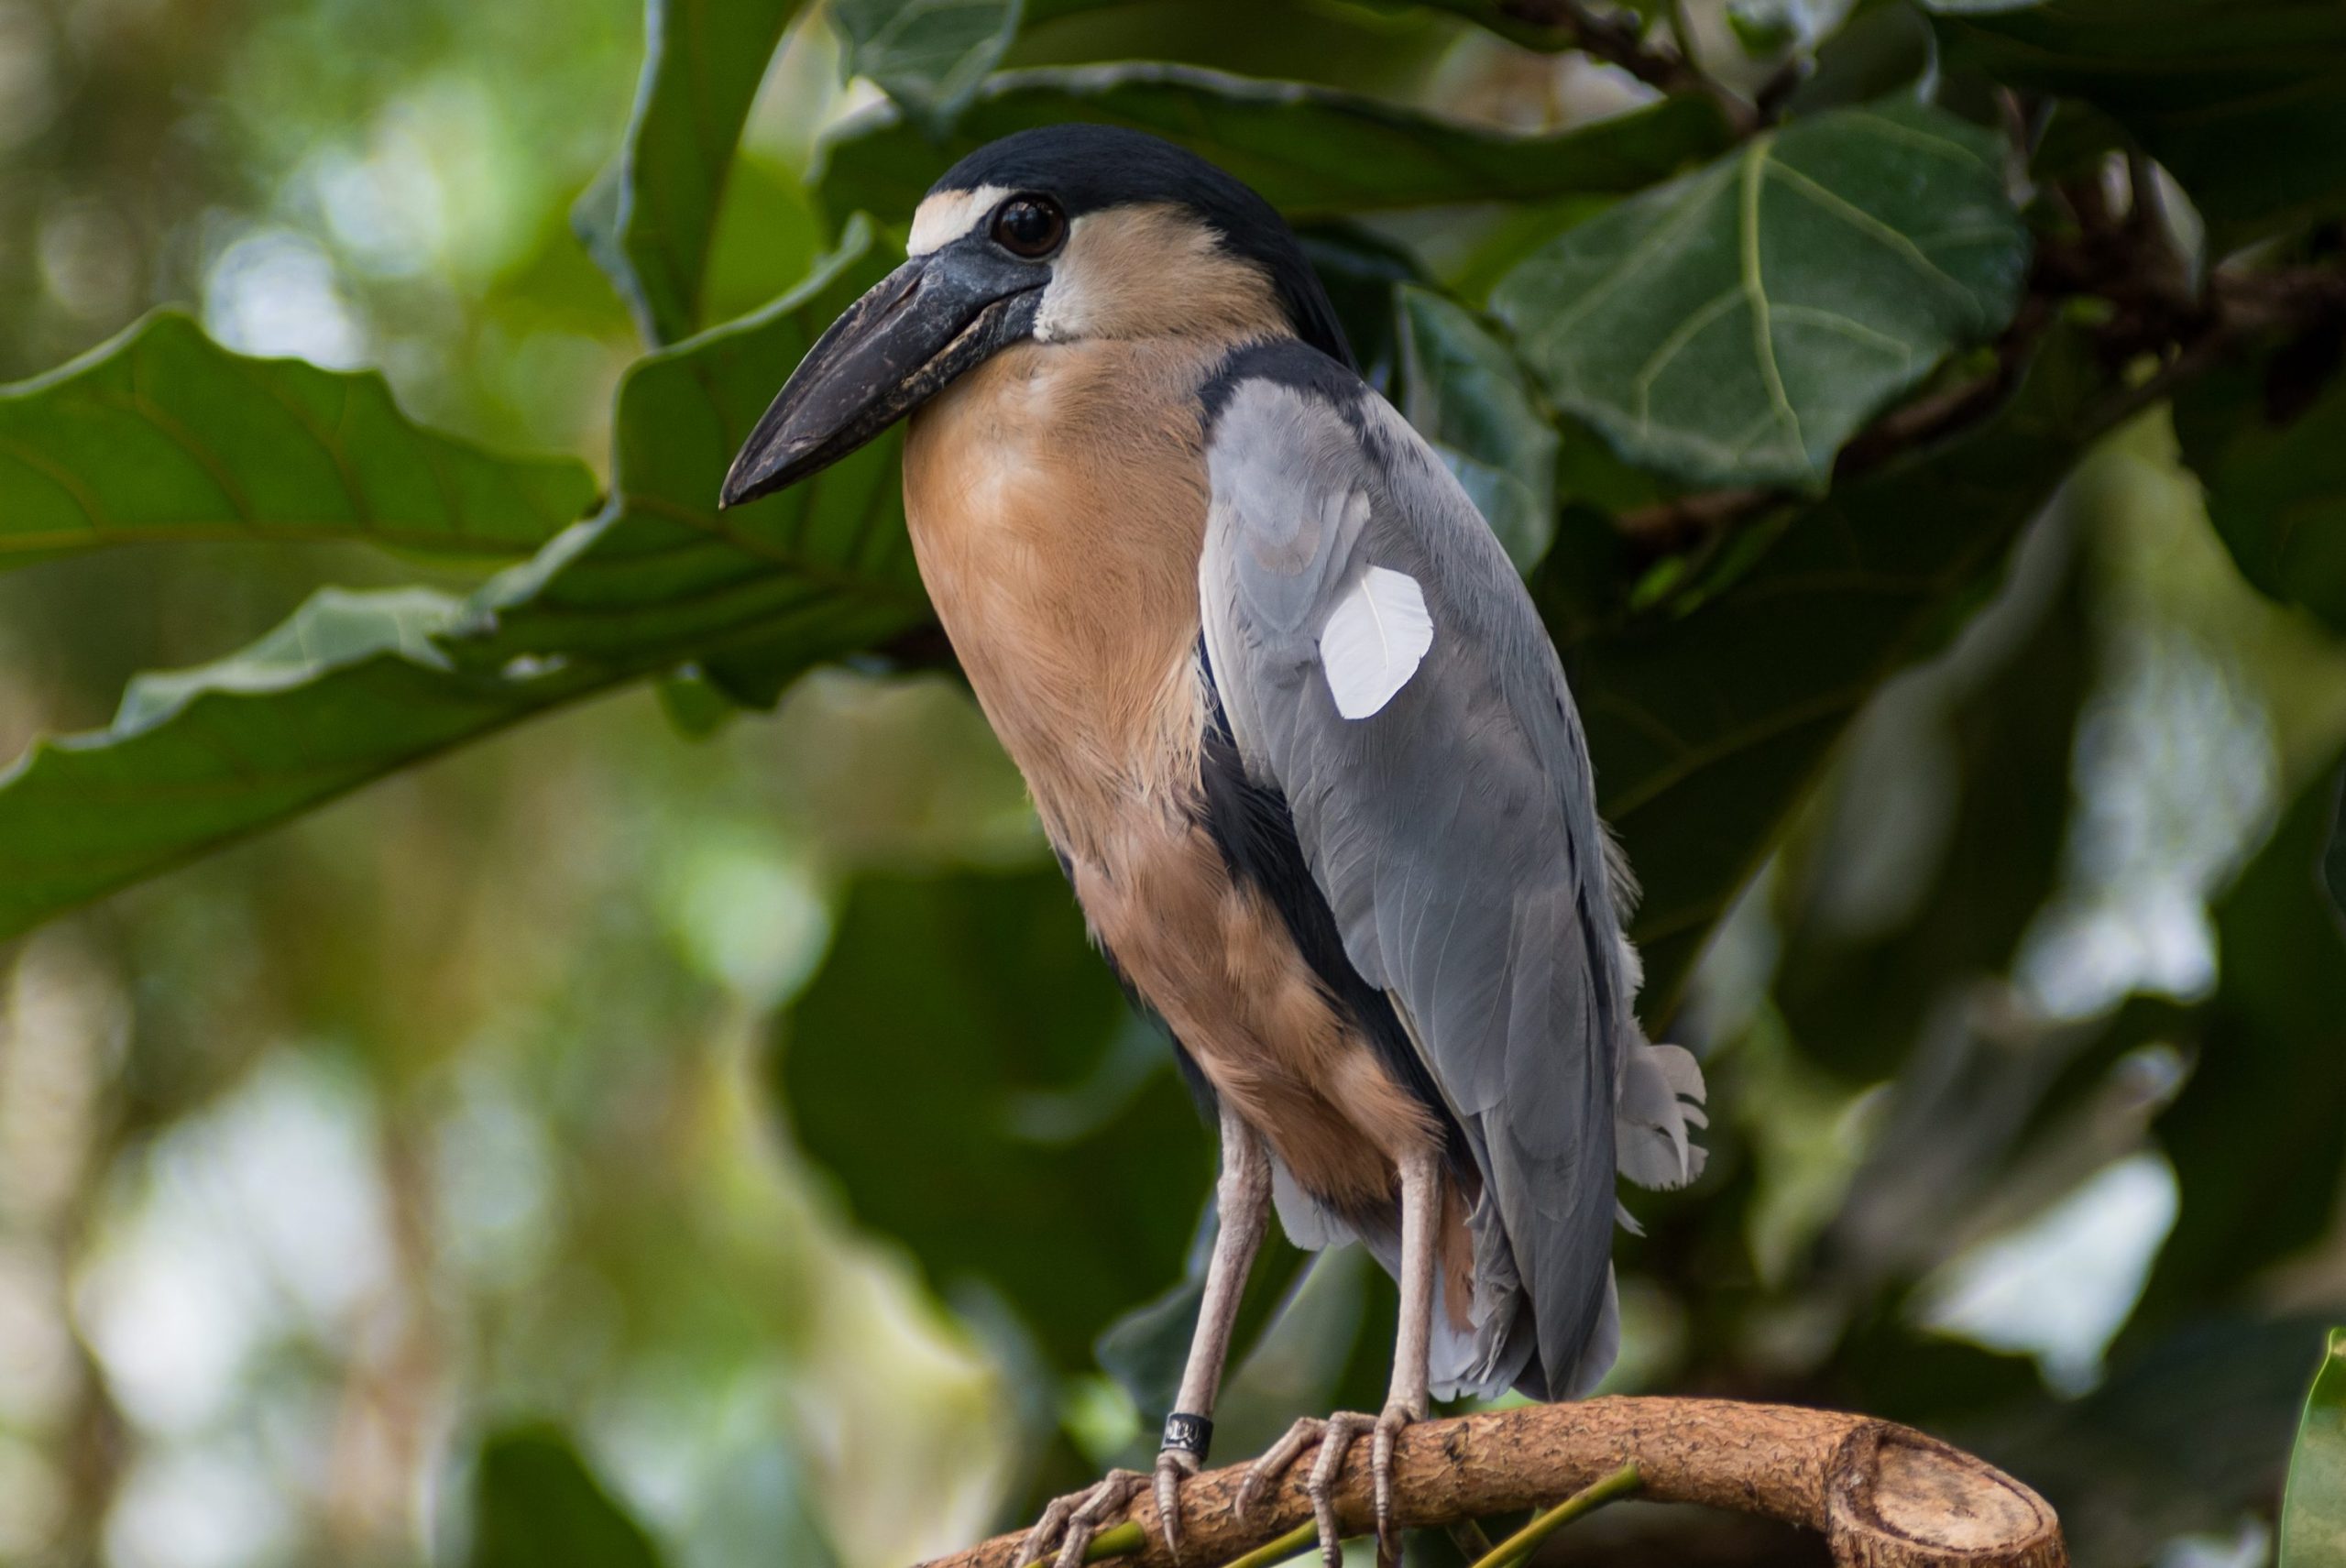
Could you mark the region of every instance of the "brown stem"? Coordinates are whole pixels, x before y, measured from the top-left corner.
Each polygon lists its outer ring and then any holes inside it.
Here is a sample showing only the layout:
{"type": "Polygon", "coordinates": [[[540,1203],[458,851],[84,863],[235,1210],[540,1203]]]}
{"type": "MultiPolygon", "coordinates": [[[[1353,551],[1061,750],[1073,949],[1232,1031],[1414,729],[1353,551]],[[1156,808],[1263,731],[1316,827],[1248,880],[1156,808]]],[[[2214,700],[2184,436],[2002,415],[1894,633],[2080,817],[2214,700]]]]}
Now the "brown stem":
{"type": "MultiPolygon", "coordinates": [[[[1396,1510],[1404,1528],[1434,1527],[1554,1502],[1628,1463],[1639,1467],[1643,1497],[1749,1512],[1824,1533],[1840,1568],[2065,1568],[2066,1552],[2054,1511],[2030,1489],[1979,1460],[1908,1428],[1860,1416],[1805,1409],[1697,1398],[1606,1398],[1579,1403],[1529,1406],[1417,1425],[1402,1434],[1396,1454],[1396,1510]]],[[[1181,1487],[1183,1568],[1224,1563],[1311,1518],[1299,1471],[1290,1474],[1245,1520],[1231,1512],[1243,1465],[1198,1475],[1181,1487]]],[[[1345,1464],[1336,1501],[1341,1528],[1350,1536],[1374,1528],[1367,1466],[1356,1457],[1345,1464]]],[[[923,1568],[1016,1568],[1022,1536],[1014,1533],[933,1562],[923,1568]]],[[[1171,1568],[1149,1499],[1133,1505],[1146,1544],[1125,1561],[1137,1568],[1171,1568]]]]}

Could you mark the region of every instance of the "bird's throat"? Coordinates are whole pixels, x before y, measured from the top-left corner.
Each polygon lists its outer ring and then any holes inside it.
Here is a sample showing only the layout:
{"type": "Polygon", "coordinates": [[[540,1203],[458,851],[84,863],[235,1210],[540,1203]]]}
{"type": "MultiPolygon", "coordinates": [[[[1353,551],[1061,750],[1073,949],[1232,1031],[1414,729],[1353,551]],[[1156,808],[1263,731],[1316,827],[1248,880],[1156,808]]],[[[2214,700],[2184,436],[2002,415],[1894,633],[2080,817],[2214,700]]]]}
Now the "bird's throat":
{"type": "Polygon", "coordinates": [[[1026,777],[1048,827],[1080,837],[1120,799],[1194,784],[1200,719],[1194,656],[1200,630],[1197,574],[1208,499],[1196,392],[1222,351],[1207,342],[1147,339],[1012,347],[966,377],[914,418],[905,450],[905,506],[915,554],[931,598],[989,719],[1026,777]]]}

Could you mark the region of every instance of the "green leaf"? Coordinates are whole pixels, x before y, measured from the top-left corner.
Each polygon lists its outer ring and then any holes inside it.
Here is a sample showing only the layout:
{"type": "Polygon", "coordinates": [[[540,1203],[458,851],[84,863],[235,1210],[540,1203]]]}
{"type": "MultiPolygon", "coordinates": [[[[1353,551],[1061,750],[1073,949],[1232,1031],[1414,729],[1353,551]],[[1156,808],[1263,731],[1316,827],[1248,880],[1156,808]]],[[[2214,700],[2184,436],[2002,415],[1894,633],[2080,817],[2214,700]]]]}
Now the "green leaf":
{"type": "Polygon", "coordinates": [[[2245,577],[2272,598],[2308,609],[2335,631],[2346,632],[2346,377],[2334,377],[2309,406],[2275,420],[2267,390],[2274,366],[2262,377],[2253,367],[2227,366],[2182,391],[2175,400],[2176,430],[2185,457],[2205,487],[2209,515],[2245,577]]]}
{"type": "Polygon", "coordinates": [[[1561,134],[1516,136],[1443,121],[1381,101],[1321,87],[1247,79],[1186,66],[1145,63],[1008,71],[990,79],[963,111],[954,135],[939,145],[885,106],[845,123],[830,141],[821,187],[833,210],[907,215],[947,164],[986,142],[1032,126],[1078,121],[1122,125],[1164,136],[1210,159],[1295,218],[1413,206],[1638,190],[1723,147],[1727,132],[1715,106],[1704,99],[1672,99],[1561,134]]]}
{"type": "Polygon", "coordinates": [[[1018,30],[1024,7],[1020,0],[833,0],[830,14],[850,44],[850,72],[870,78],[922,130],[937,137],[948,133],[957,115],[1001,59],[1018,30]]]}
{"type": "Polygon", "coordinates": [[[2346,116],[2336,108],[2346,89],[2346,8],[2308,0],[2047,0],[2034,5],[2003,0],[1924,0],[1956,52],[2004,83],[2088,100],[2126,126],[2187,191],[2223,247],[2346,207],[2346,116]]]}
{"type": "Polygon", "coordinates": [[[708,262],[726,185],[742,128],[775,47],[798,6],[798,0],[648,0],[646,57],[632,115],[619,159],[578,202],[573,224],[633,311],[646,342],[662,345],[685,337],[700,324],[708,262]]]}
{"type": "Polygon", "coordinates": [[[676,731],[687,740],[705,740],[719,732],[740,715],[742,706],[716,686],[697,665],[685,665],[674,674],[659,679],[655,689],[663,713],[676,731]]]}
{"type": "Polygon", "coordinates": [[[468,1568],[659,1568],[660,1555],[644,1530],[595,1476],[564,1432],[553,1426],[533,1424],[498,1431],[482,1445],[474,1477],[472,1540],[466,1560],[468,1568]]]}
{"type": "Polygon", "coordinates": [[[941,1288],[975,1280],[1009,1301],[1060,1369],[1087,1369],[1102,1325],[1179,1275],[1199,1196],[1211,1182],[1208,1139],[1160,1038],[1132,1017],[1114,980],[1090,944],[1070,892],[1055,869],[1012,875],[866,879],[851,892],[829,957],[789,1015],[778,1071],[780,1095],[806,1153],[840,1178],[844,1199],[861,1222],[902,1240],[941,1288]]]}
{"type": "Polygon", "coordinates": [[[1834,108],[1860,104],[1902,93],[1922,96],[1937,60],[1936,41],[1929,20],[1906,4],[1869,4],[1853,7],[1841,26],[1816,47],[1812,67],[1786,101],[1787,114],[1795,118],[1834,108]]]}
{"type": "Polygon", "coordinates": [[[185,314],[156,313],[93,354],[47,377],[0,390],[0,569],[125,543],[222,540],[361,540],[400,550],[489,559],[524,556],[580,517],[597,491],[589,471],[572,459],[500,456],[413,424],[399,410],[379,374],[332,372],[297,361],[243,357],[213,344],[185,314]]]}
{"type": "Polygon", "coordinates": [[[1665,1019],[1705,938],[1750,874],[1763,862],[1849,721],[1890,674],[1935,648],[1973,605],[2021,527],[2040,510],[2094,433],[2097,384],[2083,371],[2081,347],[2065,334],[2041,354],[2012,403],[1967,439],[1921,452],[1838,488],[1828,499],[1743,525],[1731,551],[1676,598],[1623,618],[1592,618],[1573,607],[1589,566],[1580,544],[1561,541],[1533,582],[1581,705],[1604,814],[1624,842],[1645,892],[1631,930],[1646,959],[1648,1017],[1665,1019]]]}
{"type": "Polygon", "coordinates": [[[1435,448],[1468,492],[1519,570],[1528,570],[1544,555],[1552,538],[1556,511],[1555,475],[1559,444],[1555,430],[1540,416],[1512,354],[1467,310],[1427,290],[1407,285],[1396,292],[1405,415],[1435,448]]]}
{"type": "MultiPolygon", "coordinates": [[[[760,155],[745,146],[732,165],[718,225],[710,243],[700,309],[702,320],[724,323],[759,311],[800,282],[831,250],[838,237],[794,165],[773,157],[760,155]]],[[[811,75],[815,66],[801,67],[811,75]]]]}
{"type": "Polygon", "coordinates": [[[490,587],[482,600],[496,627],[469,657],[499,663],[518,656],[572,659],[624,674],[694,661],[792,670],[874,643],[928,621],[929,612],[901,521],[901,437],[892,433],[807,481],[743,507],[719,511],[716,498],[732,457],[773,396],[824,329],[888,269],[867,223],[856,222],[813,277],[759,313],[639,361],[621,384],[615,429],[616,499],[602,515],[490,587]]]}
{"type": "Polygon", "coordinates": [[[1297,232],[1307,259],[1328,295],[1365,382],[1389,395],[1393,389],[1399,359],[1398,291],[1402,285],[1423,282],[1425,276],[1412,255],[1349,221],[1338,220],[1307,225],[1297,232]]]}
{"type": "Polygon", "coordinates": [[[2292,1456],[2279,1522],[2279,1568],[2322,1568],[2346,1560],[2346,1329],[2330,1330],[2323,1359],[2308,1390],[2292,1456]]]}
{"type": "Polygon", "coordinates": [[[0,936],[23,930],[58,912],[316,806],[386,773],[554,707],[691,663],[723,669],[734,683],[781,682],[815,663],[864,649],[930,619],[900,521],[897,443],[884,440],[805,486],[720,515],[716,493],[736,445],[815,337],[883,268],[862,225],[821,271],[762,314],[641,362],[621,386],[617,437],[618,499],[463,604],[416,590],[356,596],[327,589],[253,648],[211,666],[134,683],[115,723],[102,732],[39,742],[0,780],[0,936]]]}
{"type": "Polygon", "coordinates": [[[587,690],[575,674],[470,674],[454,669],[435,641],[462,620],[460,602],[419,588],[365,595],[326,589],[251,649],[207,666],[134,680],[113,725],[101,732],[38,742],[0,779],[0,937],[23,931],[60,910],[135,882],[333,798],[388,773],[587,690]]]}
{"type": "Polygon", "coordinates": [[[2012,315],[2028,256],[2027,234],[2004,195],[1998,148],[1991,136],[1932,108],[1896,102],[1826,114],[1762,137],[1692,177],[1632,199],[1563,235],[1503,280],[1491,301],[1557,404],[1597,428],[1628,460],[1694,485],[1822,487],[1841,444],[1880,408],[1918,384],[1951,350],[1992,336],[2012,315]]]}

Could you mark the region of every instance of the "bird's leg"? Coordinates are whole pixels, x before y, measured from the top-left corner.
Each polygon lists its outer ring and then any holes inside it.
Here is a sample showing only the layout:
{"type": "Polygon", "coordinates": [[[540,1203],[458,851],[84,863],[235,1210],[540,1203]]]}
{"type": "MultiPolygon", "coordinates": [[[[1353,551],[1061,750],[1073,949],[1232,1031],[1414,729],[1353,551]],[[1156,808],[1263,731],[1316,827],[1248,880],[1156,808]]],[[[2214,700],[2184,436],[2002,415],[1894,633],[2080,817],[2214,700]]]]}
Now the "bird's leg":
{"type": "MultiPolygon", "coordinates": [[[[1259,1135],[1223,1103],[1219,1116],[1222,1162],[1216,1193],[1217,1228],[1189,1357],[1173,1411],[1168,1415],[1152,1483],[1168,1552],[1178,1559],[1179,1549],[1178,1484],[1199,1471],[1208,1453],[1213,1411],[1249,1270],[1266,1227],[1272,1198],[1269,1155],[1259,1135]]],[[[1021,1548],[1020,1563],[1032,1563],[1058,1541],[1058,1568],[1076,1568],[1092,1536],[1152,1480],[1135,1472],[1117,1470],[1086,1492],[1058,1499],[1049,1506],[1021,1548]]]]}
{"type": "Polygon", "coordinates": [[[1250,1468],[1234,1502],[1242,1516],[1306,1449],[1317,1443],[1320,1450],[1304,1486],[1318,1520],[1321,1554],[1329,1568],[1340,1568],[1343,1552],[1332,1497],[1343,1461],[1355,1437],[1372,1434],[1372,1483],[1380,1564],[1397,1563],[1399,1545],[1392,1525],[1394,1449],[1400,1430],[1430,1413],[1429,1367],[1440,1178],[1437,1157],[1431,1151],[1405,1157],[1398,1165],[1402,1216],[1399,1325],[1387,1401],[1379,1416],[1339,1411],[1323,1420],[1304,1417],[1250,1468]]]}
{"type": "Polygon", "coordinates": [[[1272,1183],[1269,1156],[1259,1134],[1238,1117],[1224,1101],[1220,1116],[1222,1167],[1217,1190],[1218,1226],[1190,1350],[1173,1411],[1168,1418],[1155,1472],[1155,1494],[1168,1552],[1178,1559],[1178,1482],[1198,1473],[1207,1455],[1214,1408],[1248,1274],[1268,1222],[1272,1183]]]}

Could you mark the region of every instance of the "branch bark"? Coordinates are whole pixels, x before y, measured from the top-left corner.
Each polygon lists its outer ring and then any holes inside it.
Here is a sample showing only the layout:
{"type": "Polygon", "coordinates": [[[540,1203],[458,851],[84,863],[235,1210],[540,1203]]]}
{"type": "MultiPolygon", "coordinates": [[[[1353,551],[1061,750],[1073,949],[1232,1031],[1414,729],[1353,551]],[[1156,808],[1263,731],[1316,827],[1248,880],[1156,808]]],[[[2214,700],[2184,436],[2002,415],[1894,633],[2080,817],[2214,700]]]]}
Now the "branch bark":
{"type": "MultiPolygon", "coordinates": [[[[1975,1457],[1902,1425],[1840,1412],[1711,1399],[1609,1397],[1579,1403],[1529,1406],[1417,1425],[1402,1434],[1396,1456],[1397,1516],[1404,1527],[1440,1526],[1556,1501],[1628,1462],[1639,1467],[1643,1499],[1694,1503],[1760,1515],[1824,1533],[1840,1568],[2066,1568],[2066,1550],[2054,1511],[2029,1488],[1975,1457]]],[[[1299,1471],[1289,1475],[1245,1521],[1231,1508],[1244,1467],[1232,1465],[1189,1480],[1182,1488],[1183,1568],[1224,1563],[1310,1518],[1299,1471]]],[[[1373,1522],[1366,1464],[1354,1455],[1343,1471],[1336,1508],[1346,1534],[1367,1533],[1373,1522]]],[[[1009,1534],[921,1566],[925,1568],[1016,1568],[1021,1536],[1009,1534]]],[[[1149,1499],[1133,1505],[1147,1545],[1124,1561],[1138,1568],[1171,1568],[1149,1499]]]]}

